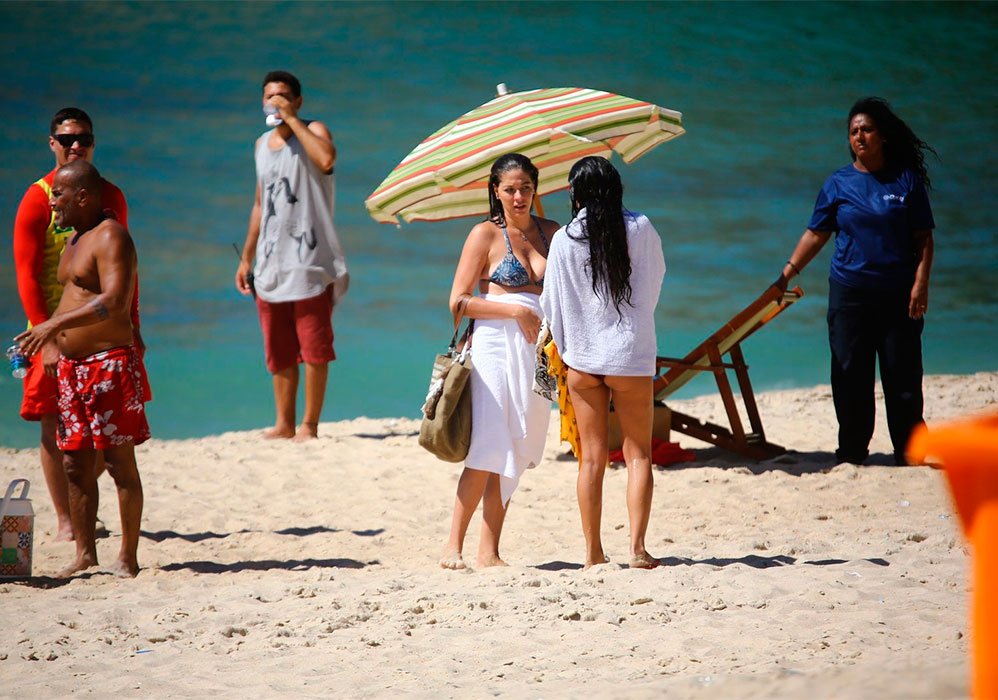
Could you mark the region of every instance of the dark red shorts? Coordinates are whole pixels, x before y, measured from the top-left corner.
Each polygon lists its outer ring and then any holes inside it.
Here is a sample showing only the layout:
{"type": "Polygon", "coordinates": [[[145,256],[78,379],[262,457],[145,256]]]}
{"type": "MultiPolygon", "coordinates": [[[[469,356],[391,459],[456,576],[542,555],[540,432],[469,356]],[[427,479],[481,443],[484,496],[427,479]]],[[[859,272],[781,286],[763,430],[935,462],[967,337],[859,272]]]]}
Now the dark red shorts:
{"type": "Polygon", "coordinates": [[[23,396],[20,414],[23,419],[30,421],[40,421],[43,415],[57,414],[58,385],[56,378],[45,375],[42,360],[42,353],[38,352],[31,357],[27,375],[23,378],[23,396]]]}
{"type": "Polygon", "coordinates": [[[264,342],[266,366],[272,374],[299,363],[324,364],[336,359],[333,343],[334,338],[331,320],[333,308],[332,295],[333,288],[331,284],[324,292],[314,297],[298,301],[271,303],[257,297],[257,305],[264,342]]]}
{"type": "Polygon", "coordinates": [[[134,345],[110,349],[84,358],[61,358],[58,367],[58,413],[57,446],[63,450],[97,449],[104,450],[131,442],[137,446],[151,437],[143,406],[148,396],[144,389],[146,382],[144,367],[134,345]]]}

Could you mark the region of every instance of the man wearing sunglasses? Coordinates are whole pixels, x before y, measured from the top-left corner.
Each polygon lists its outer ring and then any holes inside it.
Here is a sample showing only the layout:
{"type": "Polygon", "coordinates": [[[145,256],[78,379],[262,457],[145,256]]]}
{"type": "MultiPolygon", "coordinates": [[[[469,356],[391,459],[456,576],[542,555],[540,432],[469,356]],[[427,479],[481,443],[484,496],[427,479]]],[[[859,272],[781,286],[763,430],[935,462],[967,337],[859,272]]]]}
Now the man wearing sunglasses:
{"type": "MultiPolygon", "coordinates": [[[[59,228],[49,204],[55,173],[61,166],[76,160],[92,161],[95,141],[91,119],[83,110],[65,107],[55,114],[50,123],[49,147],[55,157],[55,167],[49,173],[32,184],[23,197],[16,215],[13,237],[14,257],[19,295],[30,327],[47,321],[59,304],[64,289],[56,277],[60,258],[73,228],[59,228]]],[[[54,341],[33,357],[24,384],[21,415],[25,420],[41,422],[40,452],[42,469],[53,503],[57,518],[56,541],[74,539],[70,516],[68,482],[63,466],[63,454],[56,444],[57,408],[57,383],[55,378],[59,352],[54,341]]],[[[127,230],[127,205],[121,190],[104,179],[101,192],[105,215],[115,217],[127,230]]],[[[131,318],[136,346],[144,349],[139,331],[137,282],[132,297],[131,318]]]]}

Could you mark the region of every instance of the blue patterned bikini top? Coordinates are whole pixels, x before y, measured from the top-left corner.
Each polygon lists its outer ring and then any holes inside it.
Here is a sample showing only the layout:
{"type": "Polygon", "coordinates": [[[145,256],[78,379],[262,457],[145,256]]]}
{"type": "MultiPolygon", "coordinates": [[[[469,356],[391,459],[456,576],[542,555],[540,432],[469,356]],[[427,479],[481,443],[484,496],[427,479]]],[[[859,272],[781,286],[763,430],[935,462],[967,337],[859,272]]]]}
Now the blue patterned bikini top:
{"type": "MultiPolygon", "coordinates": [[[[530,281],[529,274],[521,262],[517,259],[512,250],[506,227],[502,224],[502,229],[507,249],[507,253],[487,281],[506,287],[524,287],[533,284],[543,287],[543,277],[534,283],[530,281]]],[[[549,250],[549,245],[538,220],[534,216],[534,222],[537,227],[546,250],[549,250]]]]}

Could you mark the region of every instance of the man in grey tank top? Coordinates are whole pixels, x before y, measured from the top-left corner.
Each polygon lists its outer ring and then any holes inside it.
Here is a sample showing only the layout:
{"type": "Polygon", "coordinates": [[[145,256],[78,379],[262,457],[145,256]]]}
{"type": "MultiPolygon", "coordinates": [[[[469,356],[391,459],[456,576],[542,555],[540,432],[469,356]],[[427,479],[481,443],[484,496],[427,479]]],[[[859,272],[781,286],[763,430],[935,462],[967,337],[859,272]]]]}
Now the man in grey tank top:
{"type": "Polygon", "coordinates": [[[333,307],[346,290],[349,282],[346,260],[333,222],[335,193],[334,166],[336,151],[331,134],[323,122],[303,120],[297,115],[303,101],[299,79],[286,71],[271,71],[263,80],[263,106],[270,129],[258,138],[255,149],[257,184],[245,245],[236,275],[236,286],[243,295],[255,295],[263,335],[266,364],[272,374],[276,408],[276,423],[263,437],[305,440],[316,437],[328,374],[328,363],[335,359],[331,318],[333,307]],[[305,409],[302,423],[296,427],[296,397],[299,380],[299,363],[305,363],[305,409]]]}

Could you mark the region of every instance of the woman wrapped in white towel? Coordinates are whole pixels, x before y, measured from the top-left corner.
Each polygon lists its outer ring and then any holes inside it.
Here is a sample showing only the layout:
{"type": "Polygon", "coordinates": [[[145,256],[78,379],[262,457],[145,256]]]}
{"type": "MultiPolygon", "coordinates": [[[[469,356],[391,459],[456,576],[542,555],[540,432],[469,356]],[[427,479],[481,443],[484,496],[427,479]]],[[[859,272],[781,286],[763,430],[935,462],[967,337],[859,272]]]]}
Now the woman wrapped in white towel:
{"type": "Polygon", "coordinates": [[[538,183],[538,170],[525,156],[514,153],[501,156],[492,166],[489,184],[490,216],[471,230],[463,249],[450,294],[450,310],[475,320],[472,338],[472,433],[468,455],[458,485],[450,535],[440,565],[445,568],[464,569],[463,542],[472,515],[483,500],[483,520],[477,560],[478,567],[505,565],[499,554],[499,541],[509,500],[524,470],[536,466],[542,456],[551,407],[550,402],[532,392],[536,342],[541,322],[540,300],[549,243],[559,224],[530,214],[538,183]],[[480,296],[470,296],[477,285],[480,296]]]}

